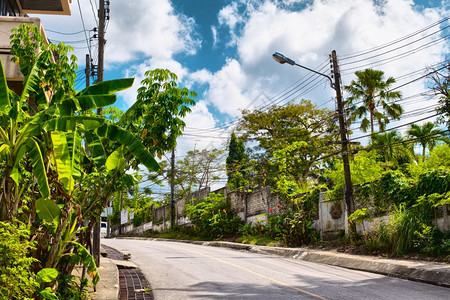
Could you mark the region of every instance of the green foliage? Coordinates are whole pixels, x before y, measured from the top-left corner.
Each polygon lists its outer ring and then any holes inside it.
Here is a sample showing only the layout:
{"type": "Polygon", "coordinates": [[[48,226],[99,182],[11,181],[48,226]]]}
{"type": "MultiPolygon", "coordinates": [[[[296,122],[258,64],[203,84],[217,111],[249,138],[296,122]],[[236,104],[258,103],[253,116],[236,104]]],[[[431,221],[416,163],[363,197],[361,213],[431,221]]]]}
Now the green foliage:
{"type": "Polygon", "coordinates": [[[277,169],[277,174],[274,178],[276,185],[276,191],[280,192],[285,198],[291,198],[295,195],[301,193],[308,188],[307,177],[303,176],[300,176],[291,170],[297,166],[302,164],[304,150],[307,146],[307,142],[302,141],[298,142],[294,142],[290,145],[288,145],[281,149],[274,151],[273,156],[273,164],[277,169]]]}
{"type": "Polygon", "coordinates": [[[396,169],[403,164],[412,162],[414,160],[412,147],[406,143],[403,142],[403,137],[396,131],[383,132],[385,133],[372,134],[371,139],[371,145],[380,155],[383,158],[384,166],[388,168],[396,169]]]}
{"type": "Polygon", "coordinates": [[[87,268],[95,285],[99,279],[94,261],[84,246],[88,243],[93,225],[108,202],[110,195],[133,182],[125,172],[132,164],[137,165],[141,163],[153,171],[159,168],[157,162],[137,137],[130,132],[114,124],[108,123],[104,117],[95,115],[92,110],[113,104],[116,100],[116,92],[132,86],[133,79],[121,79],[95,84],[79,92],[75,91],[74,81],[76,66],[74,57],[68,58],[67,54],[70,48],[63,45],[47,45],[36,27],[21,26],[12,36],[12,52],[25,77],[22,91],[18,94],[8,89],[3,66],[0,73],[0,159],[1,173],[0,206],[1,220],[11,221],[19,218],[25,223],[30,224],[36,249],[29,247],[30,255],[41,262],[35,265],[34,271],[55,269],[59,273],[55,281],[42,283],[43,287],[39,291],[40,297],[52,299],[56,295],[63,298],[72,298],[66,295],[82,293],[86,280],[81,280],[81,286],[73,287],[77,284],[71,275],[75,262],[83,263],[87,268]],[[108,171],[105,165],[108,157],[118,152],[118,157],[113,155],[115,165],[108,164],[108,171]],[[89,145],[89,154],[82,145],[84,138],[89,145]],[[75,293],[65,291],[69,286],[75,293]]]}
{"type": "Polygon", "coordinates": [[[241,138],[237,138],[233,130],[230,140],[228,148],[228,156],[226,160],[226,164],[228,181],[227,184],[230,186],[231,190],[242,188],[248,186],[249,182],[246,178],[247,174],[246,170],[247,168],[246,164],[248,159],[245,150],[244,142],[241,138]]]}
{"type": "Polygon", "coordinates": [[[192,224],[195,233],[204,237],[210,239],[234,236],[238,231],[241,222],[239,218],[232,215],[230,211],[229,206],[222,194],[210,194],[209,196],[196,204],[186,204],[186,213],[192,224]]]}
{"type": "Polygon", "coordinates": [[[306,245],[318,240],[318,238],[312,228],[312,221],[306,218],[303,212],[300,211],[296,212],[289,212],[283,213],[277,216],[273,216],[269,217],[268,222],[267,229],[267,233],[274,238],[280,241],[287,246],[299,246],[306,245]]]}
{"type": "Polygon", "coordinates": [[[305,216],[308,220],[312,220],[314,218],[318,217],[319,209],[319,201],[320,193],[329,189],[324,185],[317,185],[308,192],[303,194],[302,196],[297,196],[296,198],[292,198],[293,205],[293,209],[302,211],[305,216]]]}
{"type": "Polygon", "coordinates": [[[389,211],[393,205],[398,205],[401,203],[407,203],[409,207],[415,202],[415,190],[412,179],[406,176],[399,171],[394,171],[390,170],[383,173],[379,179],[368,184],[358,187],[355,191],[355,196],[360,202],[360,206],[365,207],[370,207],[374,209],[374,216],[381,215],[389,211]]]}
{"type": "MultiPolygon", "coordinates": [[[[419,252],[431,255],[450,255],[450,237],[449,233],[444,234],[438,230],[435,224],[435,208],[440,205],[450,204],[450,191],[443,194],[432,194],[424,195],[418,198],[414,205],[408,207],[406,203],[391,206],[389,222],[378,225],[375,229],[363,235],[363,244],[370,250],[381,250],[394,255],[401,255],[413,252],[419,252]]],[[[358,217],[365,218],[363,213],[351,217],[358,220],[358,217]]]]}
{"type": "Polygon", "coordinates": [[[330,116],[334,113],[327,109],[320,109],[309,100],[303,100],[296,104],[292,103],[284,106],[274,106],[268,109],[260,110],[246,110],[242,112],[243,117],[239,124],[238,129],[244,132],[242,136],[244,142],[256,140],[257,146],[253,148],[249,154],[249,167],[248,174],[255,174],[248,176],[251,187],[262,187],[267,185],[276,186],[279,166],[275,161],[275,152],[284,150],[289,146],[295,156],[291,159],[287,156],[285,161],[288,170],[292,175],[289,180],[293,179],[304,182],[308,179],[312,180],[321,178],[323,170],[321,166],[332,159],[325,158],[337,150],[337,146],[331,142],[336,141],[339,137],[338,129],[334,121],[330,116]]]}
{"type": "Polygon", "coordinates": [[[371,214],[370,210],[367,208],[362,208],[354,211],[347,219],[350,223],[353,223],[357,225],[363,225],[363,230],[365,233],[364,221],[368,221],[368,222],[372,221],[371,214]]]}
{"type": "Polygon", "coordinates": [[[196,93],[185,88],[178,87],[176,74],[173,73],[166,69],[156,69],[145,72],[146,78],[141,81],[141,86],[138,90],[137,100],[133,105],[122,117],[118,123],[125,125],[128,130],[140,135],[143,144],[149,149],[152,154],[156,152],[161,159],[163,152],[171,150],[176,146],[176,138],[181,135],[185,125],[183,118],[191,111],[190,106],[195,105],[195,101],[191,99],[196,97],[196,93]]]}
{"type": "Polygon", "coordinates": [[[136,227],[144,223],[146,223],[152,221],[152,206],[154,205],[156,209],[160,204],[157,202],[152,201],[153,199],[149,197],[143,196],[142,196],[135,202],[133,212],[134,210],[134,214],[133,225],[136,227]]]}
{"type": "MultiPolygon", "coordinates": [[[[76,64],[77,58],[73,54],[68,58],[68,53],[74,50],[70,47],[61,42],[57,45],[47,43],[41,34],[39,28],[35,25],[21,24],[18,28],[14,28],[11,37],[11,53],[13,56],[12,60],[20,65],[20,69],[26,78],[31,73],[32,67],[37,61],[38,70],[37,74],[40,79],[41,86],[47,91],[53,94],[66,94],[73,95],[75,92],[75,82],[77,65],[76,64]]],[[[45,105],[49,103],[42,102],[43,95],[41,93],[37,99],[38,105],[45,105]]]]}
{"type": "MultiPolygon", "coordinates": [[[[56,269],[52,268],[44,268],[39,271],[36,275],[36,280],[41,286],[46,283],[50,283],[54,281],[57,277],[58,276],[58,272],[56,269]]],[[[47,286],[43,288],[39,288],[37,292],[39,296],[43,299],[53,299],[55,300],[59,299],[56,294],[56,293],[52,288],[47,286]]]]}
{"type": "MultiPolygon", "coordinates": [[[[381,176],[383,169],[377,160],[379,155],[374,151],[361,151],[353,157],[353,159],[350,164],[350,167],[352,182],[354,185],[358,185],[377,180],[381,176]]],[[[343,164],[339,162],[335,164],[333,169],[325,172],[325,176],[331,180],[335,187],[341,191],[345,181],[344,177],[343,164]]]]}
{"type": "Polygon", "coordinates": [[[385,127],[389,122],[389,117],[393,119],[399,120],[403,110],[401,106],[393,101],[402,97],[400,91],[391,91],[390,88],[396,81],[392,76],[388,78],[384,82],[384,72],[378,70],[368,69],[361,71],[356,71],[357,80],[352,80],[351,84],[344,87],[350,94],[350,96],[345,104],[349,112],[349,122],[353,123],[356,120],[362,118],[361,128],[365,133],[369,127],[372,134],[374,133],[374,121],[377,120],[380,131],[384,131],[385,127]],[[378,109],[382,106],[382,110],[378,109]],[[367,117],[369,114],[369,120],[367,117]]]}
{"type": "Polygon", "coordinates": [[[426,195],[424,194],[430,195],[428,194],[438,193],[440,194],[445,193],[450,190],[450,169],[439,168],[439,169],[430,170],[426,170],[419,175],[417,182],[417,196],[426,195]]]}
{"type": "Polygon", "coordinates": [[[32,264],[38,261],[34,258],[30,257],[29,252],[35,246],[34,243],[29,241],[30,235],[30,231],[25,224],[19,223],[0,222],[0,298],[5,299],[33,299],[33,296],[39,286],[39,282],[34,279],[35,277],[32,271],[32,264]]]}
{"type": "Polygon", "coordinates": [[[441,167],[443,168],[450,169],[450,144],[444,144],[442,145],[437,145],[434,149],[430,151],[430,155],[423,164],[425,168],[432,169],[436,169],[441,167]]]}
{"type": "Polygon", "coordinates": [[[412,137],[417,139],[415,144],[419,143],[422,147],[422,157],[425,158],[426,150],[427,145],[430,151],[435,147],[438,141],[443,139],[441,132],[433,122],[427,122],[422,125],[416,124],[410,124],[410,128],[407,132],[408,136],[412,137]]]}

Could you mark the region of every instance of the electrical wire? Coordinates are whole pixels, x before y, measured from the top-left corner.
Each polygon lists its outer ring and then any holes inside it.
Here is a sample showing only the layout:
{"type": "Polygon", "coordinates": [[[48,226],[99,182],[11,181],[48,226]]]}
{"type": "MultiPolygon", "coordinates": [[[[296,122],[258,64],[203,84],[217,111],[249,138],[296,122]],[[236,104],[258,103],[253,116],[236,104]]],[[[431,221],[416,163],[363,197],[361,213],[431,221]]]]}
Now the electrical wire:
{"type": "Polygon", "coordinates": [[[80,2],[80,0],[77,0],[79,10],[83,28],[84,30],[84,32],[86,43],[90,57],[92,57],[91,51],[89,43],[89,41],[88,37],[86,33],[87,30],[86,29],[82,12],[80,2]]]}
{"type": "Polygon", "coordinates": [[[46,32],[50,32],[62,35],[74,35],[79,34],[85,32],[85,30],[82,30],[77,32],[71,33],[66,33],[62,32],[49,29],[45,29],[46,32]]]}
{"type": "Polygon", "coordinates": [[[94,9],[93,5],[92,0],[89,0],[91,7],[95,22],[96,22],[97,26],[98,29],[99,26],[99,22],[97,18],[97,16],[94,9]]]}
{"type": "Polygon", "coordinates": [[[449,17],[446,17],[442,19],[417,31],[390,42],[369,49],[354,53],[350,54],[345,54],[341,56],[340,61],[344,61],[348,59],[354,58],[371,53],[390,46],[408,39],[423,32],[427,31],[427,30],[439,25],[449,20],[449,17]]]}

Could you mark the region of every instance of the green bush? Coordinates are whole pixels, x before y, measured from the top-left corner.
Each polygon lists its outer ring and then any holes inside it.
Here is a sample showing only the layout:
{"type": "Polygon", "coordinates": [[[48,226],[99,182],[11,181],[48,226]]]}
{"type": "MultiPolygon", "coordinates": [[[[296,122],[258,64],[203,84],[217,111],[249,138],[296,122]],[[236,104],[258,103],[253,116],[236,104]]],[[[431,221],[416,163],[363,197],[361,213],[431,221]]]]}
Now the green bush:
{"type": "Polygon", "coordinates": [[[239,227],[242,223],[239,217],[234,216],[231,214],[229,206],[222,194],[211,194],[200,202],[196,204],[186,204],[186,213],[192,224],[195,233],[203,237],[210,239],[234,236],[238,233],[239,227]]]}
{"type": "Polygon", "coordinates": [[[30,232],[26,225],[21,223],[13,224],[5,222],[0,222],[0,299],[32,299],[40,284],[35,279],[35,275],[31,270],[32,266],[37,260],[29,256],[29,251],[33,248],[34,244],[29,242],[30,232]]]}
{"type": "Polygon", "coordinates": [[[312,221],[305,217],[304,213],[300,211],[295,212],[287,212],[277,216],[270,217],[268,220],[267,230],[269,235],[273,238],[278,240],[287,246],[298,246],[305,245],[318,240],[317,234],[312,228],[312,221]]]}
{"type": "Polygon", "coordinates": [[[417,185],[417,196],[427,195],[435,193],[441,194],[445,193],[450,190],[450,171],[443,168],[439,169],[427,170],[421,173],[418,178],[417,185]]]}

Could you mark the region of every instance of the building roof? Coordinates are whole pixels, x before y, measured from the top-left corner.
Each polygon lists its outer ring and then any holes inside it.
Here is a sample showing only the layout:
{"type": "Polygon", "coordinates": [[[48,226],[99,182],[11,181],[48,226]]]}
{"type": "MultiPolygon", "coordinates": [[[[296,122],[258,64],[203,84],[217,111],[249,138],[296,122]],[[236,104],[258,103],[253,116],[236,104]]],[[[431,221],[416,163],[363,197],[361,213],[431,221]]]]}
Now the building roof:
{"type": "Polygon", "coordinates": [[[69,5],[73,0],[15,0],[20,8],[21,14],[48,14],[67,15],[71,14],[69,5]]]}

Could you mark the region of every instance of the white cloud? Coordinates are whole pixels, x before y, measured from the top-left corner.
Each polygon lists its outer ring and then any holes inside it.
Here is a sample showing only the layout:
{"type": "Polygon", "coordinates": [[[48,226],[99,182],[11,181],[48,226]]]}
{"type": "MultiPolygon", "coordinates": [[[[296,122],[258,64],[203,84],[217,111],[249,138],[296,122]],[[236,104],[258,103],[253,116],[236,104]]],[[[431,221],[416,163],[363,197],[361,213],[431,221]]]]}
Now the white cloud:
{"type": "Polygon", "coordinates": [[[190,150],[197,149],[209,149],[220,148],[224,145],[221,143],[226,141],[229,136],[229,132],[224,129],[216,129],[216,120],[207,107],[208,103],[205,101],[200,101],[192,108],[192,112],[185,117],[184,120],[187,126],[182,137],[179,137],[177,151],[184,153],[190,150]]]}
{"type": "Polygon", "coordinates": [[[226,25],[229,29],[230,39],[226,46],[231,46],[236,45],[238,37],[236,31],[236,27],[239,23],[243,22],[243,18],[240,14],[238,8],[238,2],[231,2],[233,3],[221,9],[218,15],[218,21],[221,26],[226,25]]]}
{"type": "Polygon", "coordinates": [[[239,109],[247,107],[250,102],[248,97],[245,96],[248,85],[247,75],[243,71],[239,62],[233,59],[228,59],[224,67],[213,75],[209,83],[210,88],[208,94],[208,99],[220,112],[228,114],[232,116],[236,116],[240,114],[239,109]]]}
{"type": "Polygon", "coordinates": [[[125,62],[139,58],[139,56],[168,59],[177,53],[195,54],[197,49],[200,45],[200,40],[195,37],[195,21],[183,15],[177,15],[174,11],[169,0],[135,0],[133,1],[111,1],[111,12],[118,12],[111,17],[107,35],[108,45],[106,52],[107,56],[109,62],[125,62]]]}
{"type": "Polygon", "coordinates": [[[217,28],[215,26],[211,26],[211,31],[213,39],[213,47],[216,47],[218,41],[218,37],[217,28]]]}

